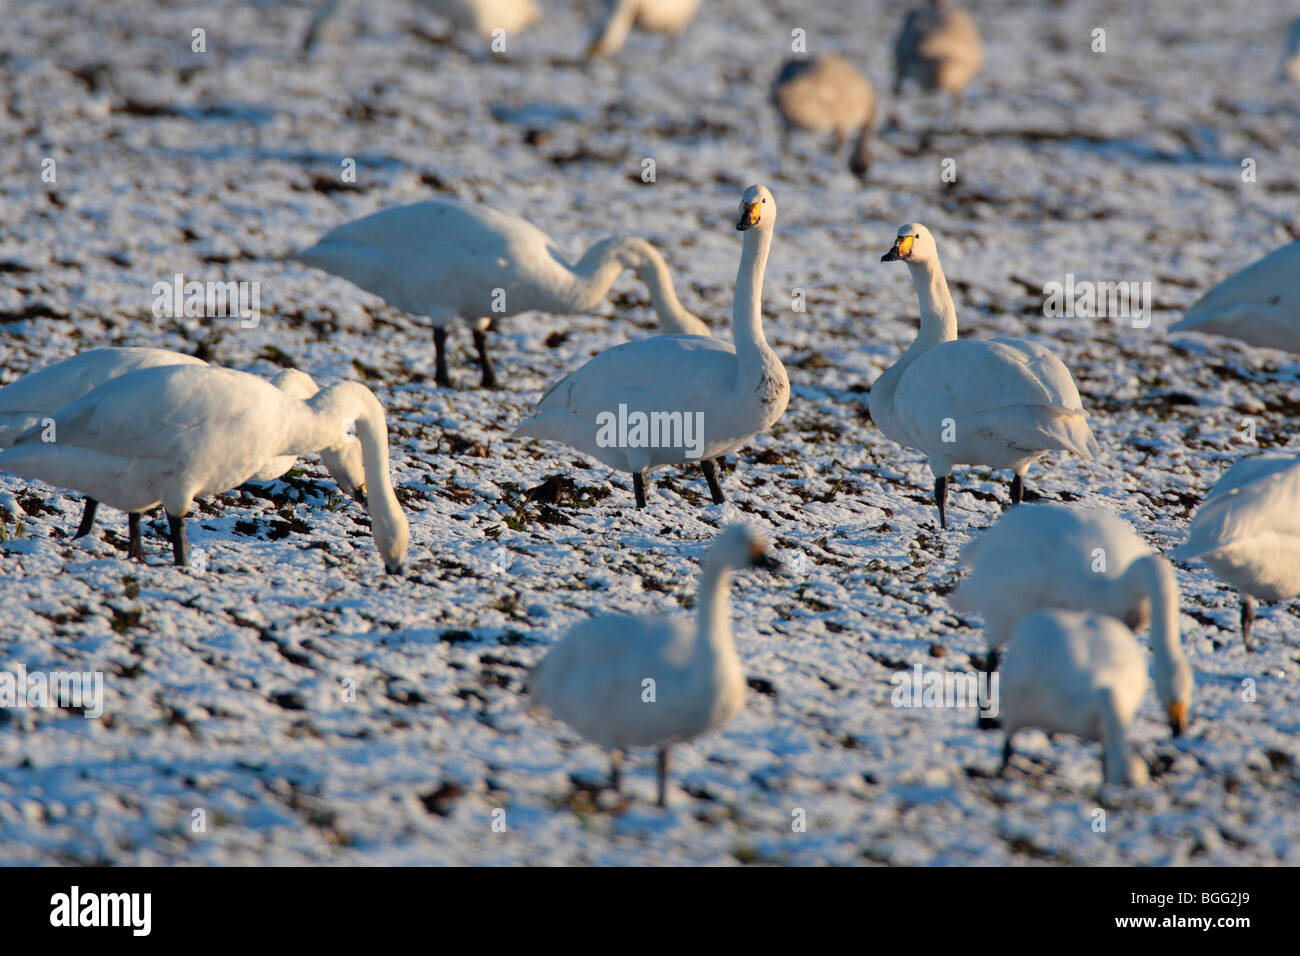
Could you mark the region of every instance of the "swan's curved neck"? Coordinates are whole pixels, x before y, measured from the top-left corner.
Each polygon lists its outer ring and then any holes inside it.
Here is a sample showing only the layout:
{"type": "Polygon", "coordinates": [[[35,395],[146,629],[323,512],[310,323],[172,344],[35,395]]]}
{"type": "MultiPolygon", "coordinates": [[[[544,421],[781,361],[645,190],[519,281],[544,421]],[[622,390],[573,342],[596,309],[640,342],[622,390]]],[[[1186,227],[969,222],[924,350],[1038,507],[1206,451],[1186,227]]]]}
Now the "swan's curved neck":
{"type": "Polygon", "coordinates": [[[1175,673],[1188,667],[1182,648],[1178,624],[1179,600],[1176,578],[1167,560],[1157,555],[1149,554],[1134,561],[1126,571],[1122,580],[1134,598],[1145,596],[1151,602],[1149,641],[1153,655],[1153,669],[1157,693],[1166,705],[1175,698],[1173,688],[1175,673]]]}
{"type": "Polygon", "coordinates": [[[733,332],[736,351],[741,360],[766,352],[769,348],[764,335],[761,313],[763,279],[773,236],[773,228],[751,229],[746,233],[737,278],[733,308],[733,332]]]}
{"type": "Polygon", "coordinates": [[[925,261],[908,263],[917,296],[920,313],[920,325],[917,336],[908,352],[921,351],[957,338],[957,324],[955,308],[943,270],[937,257],[925,261]]]}
{"type": "Polygon", "coordinates": [[[354,421],[361,448],[366,490],[366,506],[371,518],[374,537],[381,550],[385,550],[385,543],[401,539],[403,551],[409,529],[391,482],[387,428],[383,408],[367,387],[354,382],[341,382],[319,392],[305,403],[311,411],[310,434],[304,435],[311,447],[299,452],[315,452],[339,443],[347,422],[354,421]]]}
{"type": "Polygon", "coordinates": [[[550,310],[560,314],[591,311],[599,304],[624,268],[624,240],[616,236],[598,241],[589,248],[569,272],[568,281],[558,292],[557,307],[550,310]]]}
{"type": "Polygon", "coordinates": [[[612,0],[606,20],[598,30],[597,36],[593,43],[593,49],[604,55],[609,55],[621,48],[625,42],[635,22],[637,7],[635,0],[612,0]]]}
{"type": "Polygon", "coordinates": [[[735,654],[731,633],[729,592],[730,588],[730,571],[721,563],[706,557],[698,595],[696,652],[711,656],[735,654]]]}
{"type": "Polygon", "coordinates": [[[647,286],[662,329],[670,333],[705,335],[710,334],[707,326],[700,318],[683,307],[677,296],[667,264],[658,250],[646,240],[631,238],[624,241],[624,248],[637,275],[647,286]]]}

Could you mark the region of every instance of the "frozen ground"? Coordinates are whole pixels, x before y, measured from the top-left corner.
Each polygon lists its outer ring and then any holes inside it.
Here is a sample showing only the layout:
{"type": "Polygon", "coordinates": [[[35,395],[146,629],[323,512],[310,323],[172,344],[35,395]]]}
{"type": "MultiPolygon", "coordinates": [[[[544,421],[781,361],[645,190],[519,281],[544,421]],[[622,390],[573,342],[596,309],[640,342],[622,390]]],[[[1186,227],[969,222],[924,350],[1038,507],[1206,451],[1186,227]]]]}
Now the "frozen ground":
{"type": "MultiPolygon", "coordinates": [[[[1233,593],[1202,568],[1182,569],[1184,639],[1197,678],[1191,735],[1174,743],[1150,698],[1135,727],[1153,784],[1110,801],[1106,833],[1092,830],[1101,776],[1096,746],[1026,733],[1012,774],[996,780],[1001,735],[975,731],[970,710],[894,710],[890,675],[916,664],[965,670],[984,650],[979,626],[947,608],[959,547],[1006,502],[1005,478],[970,468],[959,474],[947,533],[937,531],[923,459],[886,441],[867,419],[866,389],[914,334],[916,304],[905,268],[878,263],[900,222],[922,220],[936,233],[965,334],[1039,336],[1072,367],[1104,454],[1091,464],[1051,459],[1030,473],[1045,498],[1111,507],[1163,550],[1181,540],[1191,507],[1231,461],[1257,450],[1241,441],[1241,420],[1254,418],[1261,447],[1288,447],[1300,400],[1295,360],[1219,340],[1167,339],[1162,331],[1207,285],[1296,236],[1300,94],[1272,79],[1288,12],[1249,0],[1158,4],[970,0],[986,40],[986,65],[952,131],[921,151],[916,132],[939,114],[924,104],[883,140],[869,186],[861,188],[806,138],[779,169],[766,88],[800,26],[813,52],[841,50],[865,66],[885,101],[897,3],[711,0],[669,60],[655,38],[635,37],[614,63],[579,66],[592,4],[543,0],[548,22],[511,42],[508,62],[466,55],[415,2],[348,3],[310,60],[294,56],[308,4],[4,1],[0,3],[0,383],[91,345],[146,344],[207,352],[220,363],[269,374],[288,361],[321,378],[361,378],[389,407],[396,475],[414,541],[403,578],[384,576],[360,507],[346,503],[314,460],[301,478],[204,504],[190,534],[211,562],[207,572],[173,570],[155,524],[148,567],[124,561],[125,518],[103,508],[96,540],[71,543],[79,501],[0,475],[0,496],[25,512],[0,549],[4,604],[0,667],[100,669],[107,673],[106,716],[92,721],[62,710],[0,712],[0,861],[12,863],[1126,863],[1159,864],[1300,863],[1300,624],[1295,606],[1270,607],[1257,627],[1259,653],[1243,653],[1233,593]],[[645,513],[633,510],[629,482],[560,448],[505,438],[546,384],[596,351],[653,328],[646,292],[629,274],[597,316],[518,316],[495,336],[504,391],[434,389],[428,329],[341,281],[274,260],[346,219],[447,192],[522,212],[575,254],[608,232],[643,233],[666,251],[685,302],[726,335],[740,239],[732,226],[744,185],[766,182],[781,206],[765,293],[767,332],[795,384],[787,415],[725,475],[730,504],[712,507],[698,472],[664,475],[645,513]],[[638,755],[625,804],[590,795],[605,758],[562,728],[522,713],[524,673],[567,626],[601,609],[687,612],[701,555],[722,523],[752,520],[801,573],[782,579],[740,574],[733,594],[739,649],[752,684],[745,711],[721,732],[677,749],[673,806],[654,810],[651,757],[638,755]],[[1154,282],[1153,326],[1042,317],[1042,284],[1066,275],[1154,282]],[[263,324],[151,318],[151,285],[172,275],[261,281],[263,324]],[[579,489],[548,505],[524,494],[557,474],[579,489]],[[347,156],[360,166],[356,189],[334,189],[347,156]],[[189,52],[192,28],[206,27],[208,54],[189,52]],[[938,181],[942,158],[957,160],[958,184],[938,181]],[[643,157],[657,160],[657,183],[639,181],[643,157]],[[57,184],[40,182],[42,158],[56,159],[57,184]],[[1088,48],[1096,26],[1107,29],[1107,54],[1088,48]],[[792,312],[792,289],[806,289],[808,311],[792,312]],[[1244,157],[1256,160],[1257,182],[1241,182],[1244,157]],[[791,832],[793,810],[806,811],[807,832],[791,832]],[[191,831],[194,809],[206,810],[207,832],[191,831]]],[[[453,330],[458,384],[476,383],[467,332],[453,330]]]]}

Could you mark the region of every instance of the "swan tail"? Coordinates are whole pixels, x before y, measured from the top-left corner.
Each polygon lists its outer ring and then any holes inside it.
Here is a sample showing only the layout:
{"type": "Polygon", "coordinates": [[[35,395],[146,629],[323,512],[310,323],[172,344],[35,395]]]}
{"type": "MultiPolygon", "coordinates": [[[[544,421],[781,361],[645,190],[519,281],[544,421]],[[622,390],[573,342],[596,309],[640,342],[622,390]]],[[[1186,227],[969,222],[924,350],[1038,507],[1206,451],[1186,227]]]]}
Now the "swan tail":
{"type": "Polygon", "coordinates": [[[555,409],[545,409],[521,422],[511,434],[511,438],[531,438],[543,440],[564,441],[562,426],[563,421],[568,418],[567,414],[561,410],[555,409]]]}

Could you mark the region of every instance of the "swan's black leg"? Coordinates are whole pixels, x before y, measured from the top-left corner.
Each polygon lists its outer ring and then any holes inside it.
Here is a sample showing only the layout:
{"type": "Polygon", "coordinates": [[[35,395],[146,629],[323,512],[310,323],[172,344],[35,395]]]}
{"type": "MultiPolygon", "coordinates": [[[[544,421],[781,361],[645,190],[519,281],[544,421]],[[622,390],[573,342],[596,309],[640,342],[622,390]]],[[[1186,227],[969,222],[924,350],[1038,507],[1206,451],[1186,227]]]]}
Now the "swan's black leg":
{"type": "Polygon", "coordinates": [[[482,374],[480,387],[492,389],[497,388],[497,380],[493,364],[488,351],[486,330],[475,328],[473,332],[474,342],[478,353],[482,374]]]}
{"type": "Polygon", "coordinates": [[[138,512],[131,512],[128,517],[129,537],[129,545],[128,554],[130,558],[143,562],[146,560],[141,537],[141,525],[142,515],[138,512]]]}
{"type": "Polygon", "coordinates": [[[96,512],[98,503],[95,499],[86,497],[83,514],[81,521],[74,538],[79,538],[88,535],[92,529],[95,521],[96,512]]]}
{"type": "MultiPolygon", "coordinates": [[[[985,683],[991,688],[992,684],[991,675],[997,671],[1000,660],[1000,652],[997,648],[993,648],[988,653],[985,660],[985,674],[990,675],[985,683]]],[[[986,730],[998,729],[1000,725],[998,718],[986,716],[981,712],[977,719],[977,729],[986,730]]]]}
{"type": "Polygon", "coordinates": [[[1241,596],[1241,622],[1244,644],[1247,652],[1251,652],[1250,635],[1251,626],[1255,619],[1255,605],[1251,596],[1243,592],[1241,596]]]}
{"type": "Polygon", "coordinates": [[[946,528],[947,476],[935,478],[934,489],[934,500],[940,514],[941,527],[946,528]]]}
{"type": "Polygon", "coordinates": [[[1010,487],[1011,501],[1013,505],[1019,504],[1023,501],[1024,489],[1023,481],[1021,476],[1018,474],[1014,476],[1010,487]]]}
{"type": "Polygon", "coordinates": [[[667,797],[669,765],[668,747],[662,747],[658,753],[658,771],[659,785],[657,805],[661,808],[667,807],[667,797]]]}
{"type": "Polygon", "coordinates": [[[611,785],[611,789],[616,793],[620,792],[621,786],[621,766],[622,752],[616,749],[610,752],[610,760],[611,770],[610,775],[611,785]]]}
{"type": "Polygon", "coordinates": [[[998,772],[998,776],[1003,776],[1008,768],[1013,752],[1011,740],[1011,734],[1008,734],[1004,742],[1002,762],[998,772]]]}
{"type": "Polygon", "coordinates": [[[182,567],[188,566],[188,545],[186,533],[185,518],[167,514],[170,533],[170,538],[173,548],[175,565],[182,567]]]}
{"type": "Polygon", "coordinates": [[[445,327],[435,326],[433,332],[435,356],[435,383],[440,387],[451,388],[452,384],[449,375],[447,357],[447,331],[445,327]]]}
{"type": "Polygon", "coordinates": [[[633,477],[635,499],[637,508],[642,509],[646,507],[646,481],[644,472],[634,472],[633,477]]]}
{"type": "Polygon", "coordinates": [[[714,504],[721,504],[726,500],[721,488],[718,475],[718,466],[721,460],[704,459],[699,462],[707,482],[714,504]]]}

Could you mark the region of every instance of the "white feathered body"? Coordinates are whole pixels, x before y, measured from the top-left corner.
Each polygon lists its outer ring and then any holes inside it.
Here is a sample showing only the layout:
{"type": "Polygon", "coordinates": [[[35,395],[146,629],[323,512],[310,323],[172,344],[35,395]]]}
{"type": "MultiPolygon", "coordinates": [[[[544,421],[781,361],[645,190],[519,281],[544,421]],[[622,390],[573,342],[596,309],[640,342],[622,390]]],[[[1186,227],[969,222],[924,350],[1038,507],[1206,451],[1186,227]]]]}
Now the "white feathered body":
{"type": "Polygon", "coordinates": [[[1123,727],[1130,725],[1148,688],[1147,663],[1131,632],[1119,621],[1105,615],[1063,611],[1036,611],[1022,618],[1016,627],[1000,672],[1000,720],[1008,736],[1025,727],[1072,734],[1086,740],[1105,741],[1107,701],[1113,702],[1115,716],[1123,727]]]}
{"type": "Polygon", "coordinates": [[[968,13],[944,1],[925,5],[909,12],[895,43],[895,64],[896,86],[906,80],[912,80],[928,91],[941,90],[956,94],[961,92],[982,67],[982,45],[977,25],[968,13]]]}
{"type": "Polygon", "coordinates": [[[7,447],[21,434],[41,421],[110,380],[140,369],[171,365],[207,365],[203,360],[174,351],[151,348],[121,347],[88,350],[31,373],[0,389],[0,448],[7,447]]]}
{"type": "Polygon", "coordinates": [[[522,218],[481,205],[443,199],[382,210],[336,228],[311,247],[289,258],[340,276],[402,310],[430,318],[442,326],[458,317],[470,321],[511,315],[530,310],[566,312],[587,311],[600,301],[574,301],[571,266],[544,232],[522,218]]]}
{"type": "Polygon", "coordinates": [[[874,117],[876,102],[874,91],[869,81],[845,58],[835,55],[812,58],[793,58],[786,63],[772,86],[771,100],[786,123],[817,133],[832,133],[843,137],[871,123],[874,117]]]}
{"type": "Polygon", "coordinates": [[[1276,250],[1214,286],[1191,306],[1182,320],[1170,327],[1170,332],[1198,332],[1232,337],[1253,346],[1276,348],[1300,354],[1300,240],[1276,250]]]}
{"type": "Polygon", "coordinates": [[[181,365],[144,369],[109,381],[54,414],[54,442],[42,442],[42,428],[31,429],[0,455],[0,470],[78,491],[121,511],[145,511],[161,503],[171,515],[184,516],[195,497],[218,493],[240,485],[275,457],[316,451],[309,447],[296,448],[288,433],[288,424],[303,403],[255,375],[198,365],[181,365]]]}
{"type": "Polygon", "coordinates": [[[420,0],[424,4],[446,18],[456,27],[462,30],[471,31],[483,38],[490,38],[494,29],[503,29],[509,35],[523,30],[540,20],[541,12],[535,0],[420,0]]]}
{"type": "Polygon", "coordinates": [[[1104,511],[1044,503],[1029,503],[1006,511],[994,525],[979,533],[962,549],[961,558],[969,572],[948,599],[954,608],[984,617],[988,647],[1005,647],[1018,620],[1034,610],[1049,608],[1104,614],[1122,621],[1135,630],[1144,625],[1150,612],[1148,597],[1119,583],[1133,561],[1152,553],[1148,545],[1124,520],[1104,511]]]}
{"type": "Polygon", "coordinates": [[[1180,560],[1201,560],[1221,578],[1244,593],[1266,601],[1288,600],[1300,593],[1300,458],[1267,454],[1240,461],[1225,473],[1193,515],[1187,542],[1169,553],[1180,560]]]}
{"type": "Polygon", "coordinates": [[[1070,372],[1058,358],[1038,343],[1016,339],[956,339],[926,349],[912,359],[906,354],[900,361],[903,369],[895,384],[887,371],[870,393],[871,417],[887,437],[926,454],[935,476],[946,476],[955,464],[978,464],[1023,473],[1031,462],[1052,450],[1068,450],[1087,460],[1098,452],[1070,372]]]}
{"type": "Polygon", "coordinates": [[[688,740],[723,725],[743,707],[745,683],[740,663],[728,636],[723,653],[711,653],[688,624],[663,618],[597,617],[575,627],[553,648],[533,672],[529,682],[532,700],[606,750],[635,746],[661,747],[688,740]],[[646,679],[654,680],[654,702],[645,701],[646,679]]]}
{"type": "Polygon", "coordinates": [[[690,335],[663,335],[650,339],[626,343],[601,352],[554,385],[539,401],[536,413],[521,424],[514,434],[563,442],[620,471],[635,472],[691,462],[685,447],[603,447],[598,441],[602,413],[619,414],[619,404],[626,405],[628,413],[680,413],[693,421],[702,412],[703,442],[699,458],[712,458],[736,452],[755,435],[764,432],[781,417],[789,401],[789,381],[783,366],[769,350],[753,361],[742,361],[731,344],[711,337],[690,335]]]}

